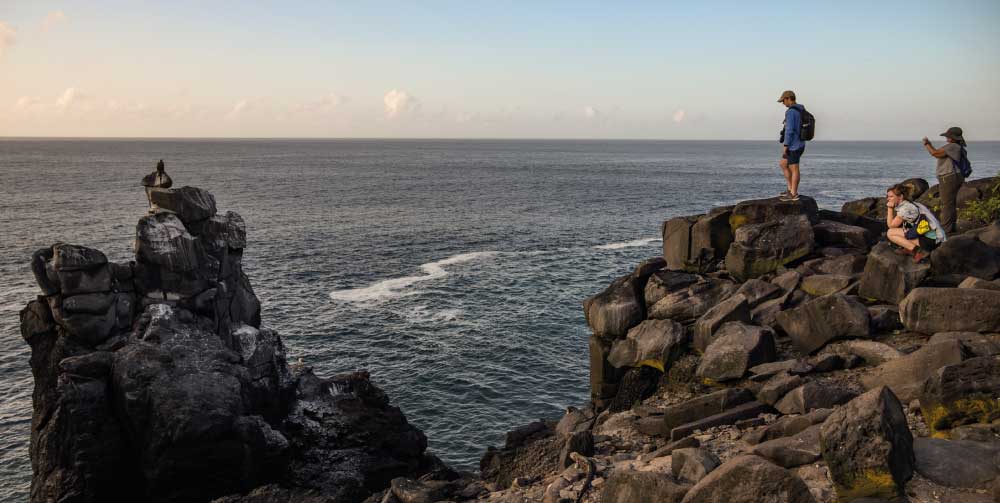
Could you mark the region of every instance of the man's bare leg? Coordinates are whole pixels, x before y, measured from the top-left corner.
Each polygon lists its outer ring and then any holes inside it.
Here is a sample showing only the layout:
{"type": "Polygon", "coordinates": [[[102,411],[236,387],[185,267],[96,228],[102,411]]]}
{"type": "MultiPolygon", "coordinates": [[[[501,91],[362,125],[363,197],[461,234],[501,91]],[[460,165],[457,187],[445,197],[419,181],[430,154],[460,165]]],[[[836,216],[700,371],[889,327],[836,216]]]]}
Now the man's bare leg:
{"type": "Polygon", "coordinates": [[[784,177],[786,181],[786,187],[789,193],[793,192],[792,191],[791,172],[786,158],[779,161],[779,165],[782,170],[784,177]]]}
{"type": "Polygon", "coordinates": [[[789,179],[789,191],[793,196],[798,195],[798,191],[800,179],[800,175],[799,164],[788,164],[788,171],[790,172],[789,179]]]}
{"type": "Polygon", "coordinates": [[[892,228],[887,231],[887,238],[893,243],[901,247],[911,251],[917,247],[919,242],[918,240],[910,240],[905,237],[905,230],[901,228],[892,228]]]}

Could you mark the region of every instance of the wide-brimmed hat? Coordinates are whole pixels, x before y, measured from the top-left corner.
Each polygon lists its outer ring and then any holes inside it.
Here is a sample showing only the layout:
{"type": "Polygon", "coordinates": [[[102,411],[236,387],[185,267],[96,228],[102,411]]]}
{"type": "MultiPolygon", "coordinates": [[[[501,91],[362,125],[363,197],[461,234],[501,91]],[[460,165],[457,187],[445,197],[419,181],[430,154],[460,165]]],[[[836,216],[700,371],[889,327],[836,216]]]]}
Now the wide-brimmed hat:
{"type": "Polygon", "coordinates": [[[963,136],[963,132],[962,128],[958,127],[950,127],[947,131],[939,135],[963,144],[965,143],[963,136]]]}
{"type": "Polygon", "coordinates": [[[789,98],[793,100],[794,101],[796,100],[796,96],[794,92],[790,90],[785,90],[781,95],[777,101],[777,102],[781,103],[784,99],[789,98]]]}

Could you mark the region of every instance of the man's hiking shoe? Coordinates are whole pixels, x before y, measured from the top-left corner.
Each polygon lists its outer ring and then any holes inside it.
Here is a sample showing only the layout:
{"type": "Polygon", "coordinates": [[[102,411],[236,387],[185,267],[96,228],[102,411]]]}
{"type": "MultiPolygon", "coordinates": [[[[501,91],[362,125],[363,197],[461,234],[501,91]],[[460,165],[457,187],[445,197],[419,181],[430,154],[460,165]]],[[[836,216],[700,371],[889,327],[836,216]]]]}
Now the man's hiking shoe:
{"type": "Polygon", "coordinates": [[[790,191],[786,190],[785,190],[778,195],[779,198],[782,198],[790,196],[790,191]]]}
{"type": "Polygon", "coordinates": [[[905,248],[899,247],[894,249],[894,253],[898,255],[912,255],[914,254],[912,250],[907,249],[905,248]]]}
{"type": "Polygon", "coordinates": [[[792,194],[788,194],[781,197],[780,198],[781,201],[797,201],[799,200],[799,196],[797,194],[793,195],[792,194]]]}
{"type": "Polygon", "coordinates": [[[918,248],[918,249],[914,250],[913,255],[913,259],[914,263],[921,263],[926,261],[930,254],[918,248]]]}

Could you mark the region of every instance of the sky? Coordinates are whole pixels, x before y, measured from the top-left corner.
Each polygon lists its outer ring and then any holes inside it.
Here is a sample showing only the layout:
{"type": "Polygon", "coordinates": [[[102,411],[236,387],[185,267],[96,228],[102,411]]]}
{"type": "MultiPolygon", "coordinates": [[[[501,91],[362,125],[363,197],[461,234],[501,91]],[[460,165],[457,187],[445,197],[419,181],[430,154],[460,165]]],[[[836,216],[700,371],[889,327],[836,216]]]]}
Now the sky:
{"type": "Polygon", "coordinates": [[[579,138],[707,140],[776,140],[785,109],[775,101],[788,88],[817,117],[817,140],[918,140],[959,124],[970,141],[1000,140],[1000,1],[900,2],[688,2],[424,1],[420,2],[190,1],[89,1],[0,0],[0,136],[153,137],[579,138]]]}

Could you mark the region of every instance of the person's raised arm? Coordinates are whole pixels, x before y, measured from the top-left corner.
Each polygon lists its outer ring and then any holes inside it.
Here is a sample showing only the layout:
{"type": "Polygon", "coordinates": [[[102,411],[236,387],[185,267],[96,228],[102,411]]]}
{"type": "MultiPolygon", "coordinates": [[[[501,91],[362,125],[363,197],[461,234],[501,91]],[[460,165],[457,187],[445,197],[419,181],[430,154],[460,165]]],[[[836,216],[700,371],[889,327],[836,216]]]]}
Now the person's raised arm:
{"type": "Polygon", "coordinates": [[[940,149],[935,149],[934,147],[927,137],[923,137],[923,145],[930,155],[936,158],[942,158],[948,156],[944,149],[944,146],[940,149]]]}

